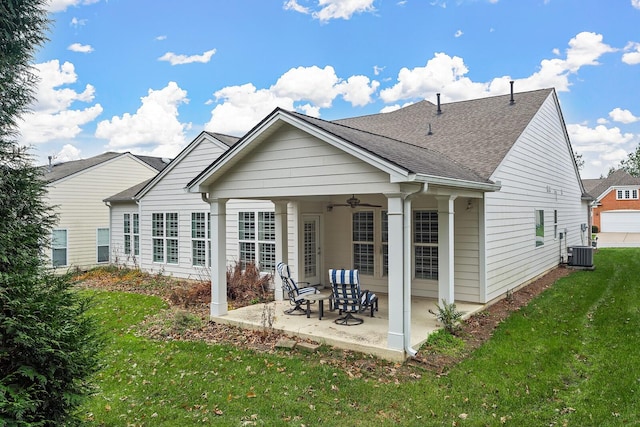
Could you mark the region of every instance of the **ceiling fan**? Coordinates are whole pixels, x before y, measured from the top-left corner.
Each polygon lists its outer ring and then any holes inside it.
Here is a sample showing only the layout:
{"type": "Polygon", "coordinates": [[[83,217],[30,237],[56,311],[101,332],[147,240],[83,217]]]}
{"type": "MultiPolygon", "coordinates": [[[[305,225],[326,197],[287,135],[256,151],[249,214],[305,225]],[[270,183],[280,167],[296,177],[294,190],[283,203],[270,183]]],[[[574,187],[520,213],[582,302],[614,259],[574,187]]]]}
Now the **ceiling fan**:
{"type": "Polygon", "coordinates": [[[365,203],[361,203],[360,199],[356,198],[353,194],[352,197],[347,199],[346,203],[340,204],[331,204],[327,205],[327,210],[330,211],[335,207],[349,207],[354,208],[363,206],[366,207],[381,207],[381,205],[377,205],[365,203]]]}

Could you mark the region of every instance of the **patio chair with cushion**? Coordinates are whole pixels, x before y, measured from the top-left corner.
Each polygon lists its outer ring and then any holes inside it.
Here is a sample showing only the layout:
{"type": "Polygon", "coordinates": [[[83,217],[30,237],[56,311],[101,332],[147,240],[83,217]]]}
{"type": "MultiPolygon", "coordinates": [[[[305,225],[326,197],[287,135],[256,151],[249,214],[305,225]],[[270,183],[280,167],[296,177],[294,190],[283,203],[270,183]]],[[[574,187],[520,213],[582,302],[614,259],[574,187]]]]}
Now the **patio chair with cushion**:
{"type": "MultiPolygon", "coordinates": [[[[297,286],[300,284],[310,284],[307,282],[297,282],[292,278],[290,269],[288,265],[282,262],[277,264],[277,270],[280,277],[281,277],[283,289],[287,294],[290,302],[294,307],[288,310],[285,310],[285,314],[297,314],[295,315],[307,314],[306,306],[304,309],[302,306],[308,304],[305,295],[320,293],[316,288],[311,286],[301,287],[297,286]]],[[[313,303],[316,301],[311,301],[309,302],[313,303]]]]}
{"type": "Polygon", "coordinates": [[[358,270],[329,269],[329,277],[333,292],[333,307],[339,309],[339,315],[346,314],[335,320],[336,324],[351,326],[363,323],[363,319],[354,317],[353,313],[360,313],[370,309],[370,316],[373,317],[374,310],[378,311],[378,297],[373,293],[367,290],[362,290],[360,286],[359,275],[358,270]]]}

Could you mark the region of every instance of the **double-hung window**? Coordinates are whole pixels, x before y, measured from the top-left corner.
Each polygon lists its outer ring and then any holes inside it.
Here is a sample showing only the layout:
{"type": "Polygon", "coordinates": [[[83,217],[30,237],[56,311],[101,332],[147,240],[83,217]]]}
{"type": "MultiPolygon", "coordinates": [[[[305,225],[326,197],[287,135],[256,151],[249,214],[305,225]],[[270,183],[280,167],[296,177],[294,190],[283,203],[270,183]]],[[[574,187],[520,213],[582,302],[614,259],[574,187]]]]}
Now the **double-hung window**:
{"type": "Polygon", "coordinates": [[[369,275],[374,275],[375,267],[375,246],[374,223],[374,211],[359,211],[353,213],[352,220],[353,261],[354,269],[358,269],[360,274],[369,275]]]}
{"type": "Polygon", "coordinates": [[[261,211],[259,212],[239,212],[238,221],[239,255],[239,260],[243,267],[250,263],[256,264],[261,271],[275,271],[275,212],[269,212],[261,211]]]}
{"type": "Polygon", "coordinates": [[[68,262],[67,257],[68,240],[67,239],[67,229],[54,229],[52,232],[52,266],[55,267],[66,266],[68,262]]]}
{"type": "Polygon", "coordinates": [[[192,249],[192,265],[204,267],[210,266],[210,259],[211,245],[209,225],[210,223],[210,213],[200,212],[193,212],[191,215],[191,227],[192,249]]]}
{"type": "Polygon", "coordinates": [[[413,221],[414,227],[413,231],[414,247],[414,270],[415,278],[420,279],[438,280],[438,215],[437,211],[418,210],[413,212],[413,221]]]}
{"type": "Polygon", "coordinates": [[[153,262],[172,264],[178,264],[179,260],[178,225],[178,213],[152,213],[152,234],[153,262]]]}
{"type": "Polygon", "coordinates": [[[110,246],[110,232],[109,228],[98,228],[96,237],[97,251],[97,263],[104,263],[109,262],[110,246]]]}
{"type": "Polygon", "coordinates": [[[139,223],[139,213],[130,214],[125,212],[123,219],[124,231],[124,251],[125,255],[140,256],[140,246],[139,223]]]}

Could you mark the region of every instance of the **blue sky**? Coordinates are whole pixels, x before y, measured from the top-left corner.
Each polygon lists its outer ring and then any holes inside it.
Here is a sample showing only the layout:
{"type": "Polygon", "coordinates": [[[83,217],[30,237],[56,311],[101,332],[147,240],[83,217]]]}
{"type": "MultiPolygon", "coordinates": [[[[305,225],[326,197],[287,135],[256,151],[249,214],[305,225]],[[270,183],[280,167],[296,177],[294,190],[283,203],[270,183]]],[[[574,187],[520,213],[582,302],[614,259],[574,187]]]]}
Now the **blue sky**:
{"type": "Polygon", "coordinates": [[[388,111],[424,99],[435,101],[435,94],[441,92],[443,103],[509,93],[509,80],[515,80],[515,92],[555,86],[574,150],[585,158],[582,178],[598,178],[640,144],[640,0],[234,0],[230,1],[192,0],[51,0],[48,5],[52,22],[48,43],[37,53],[36,68],[41,78],[33,111],[21,124],[22,142],[32,146],[38,163],[45,163],[50,155],[58,161],[86,158],[110,150],[172,158],[203,130],[241,136],[277,106],[328,119],[333,119],[388,111]]]}

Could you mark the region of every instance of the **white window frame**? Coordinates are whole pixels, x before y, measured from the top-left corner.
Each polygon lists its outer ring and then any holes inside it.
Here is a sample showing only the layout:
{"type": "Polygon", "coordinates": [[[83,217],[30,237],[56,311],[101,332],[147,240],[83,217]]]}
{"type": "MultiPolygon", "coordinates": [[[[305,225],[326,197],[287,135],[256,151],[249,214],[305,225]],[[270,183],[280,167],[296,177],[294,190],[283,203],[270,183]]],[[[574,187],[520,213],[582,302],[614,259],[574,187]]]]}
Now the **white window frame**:
{"type": "Polygon", "coordinates": [[[154,212],[152,215],[152,259],[155,264],[164,264],[179,265],[179,212],[154,212]],[[175,222],[175,228],[173,225],[175,222]]]}
{"type": "Polygon", "coordinates": [[[124,254],[128,256],[140,256],[140,246],[139,213],[123,213],[124,249],[124,254]]]}
{"type": "Polygon", "coordinates": [[[540,247],[544,246],[545,242],[544,216],[544,210],[540,209],[534,209],[534,226],[535,234],[534,232],[535,242],[535,247],[540,247]],[[542,234],[539,234],[541,230],[542,234]]]}
{"type": "Polygon", "coordinates": [[[275,212],[271,211],[244,211],[238,212],[238,259],[243,268],[249,263],[253,263],[259,268],[261,272],[273,272],[275,268],[275,212]]]}
{"type": "Polygon", "coordinates": [[[353,211],[351,220],[352,254],[352,262],[353,268],[359,270],[360,275],[375,276],[376,272],[376,218],[375,211],[371,209],[359,209],[353,211]]]}
{"type": "Polygon", "coordinates": [[[110,231],[109,227],[100,227],[96,229],[96,263],[102,264],[109,263],[110,259],[110,231]],[[100,260],[100,250],[101,246],[102,248],[106,247],[107,251],[106,255],[106,259],[100,260]],[[106,240],[106,244],[103,242],[101,242],[101,230],[103,233],[105,229],[107,234],[106,240]]]}
{"type": "Polygon", "coordinates": [[[413,274],[416,279],[427,280],[438,280],[439,274],[438,266],[439,260],[439,243],[438,226],[439,220],[437,210],[429,209],[417,209],[412,211],[412,225],[413,231],[412,236],[413,242],[413,274]],[[424,222],[424,226],[418,227],[422,223],[418,216],[427,215],[429,220],[424,222]]]}
{"type": "Polygon", "coordinates": [[[624,188],[620,189],[616,189],[616,200],[638,200],[639,196],[639,193],[637,188],[624,188]]]}
{"type": "Polygon", "coordinates": [[[68,240],[69,242],[68,233],[68,229],[63,228],[61,229],[52,229],[51,246],[51,263],[54,268],[60,267],[64,267],[68,266],[68,246],[69,248],[68,240]],[[61,251],[59,250],[64,250],[64,256],[65,264],[55,264],[55,256],[54,254],[56,250],[61,251]],[[55,232],[64,232],[64,245],[57,245],[57,240],[55,237],[55,232]]]}
{"type": "Polygon", "coordinates": [[[196,267],[211,267],[211,249],[210,226],[210,212],[191,212],[191,253],[192,265],[196,267]],[[204,223],[204,229],[196,228],[195,225],[202,222],[204,223]],[[204,259],[200,261],[201,257],[198,252],[204,250],[204,259]],[[203,218],[195,218],[199,216],[203,218]]]}

